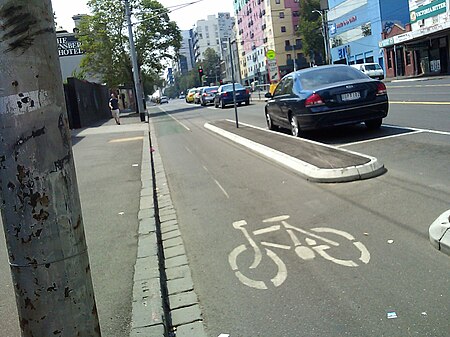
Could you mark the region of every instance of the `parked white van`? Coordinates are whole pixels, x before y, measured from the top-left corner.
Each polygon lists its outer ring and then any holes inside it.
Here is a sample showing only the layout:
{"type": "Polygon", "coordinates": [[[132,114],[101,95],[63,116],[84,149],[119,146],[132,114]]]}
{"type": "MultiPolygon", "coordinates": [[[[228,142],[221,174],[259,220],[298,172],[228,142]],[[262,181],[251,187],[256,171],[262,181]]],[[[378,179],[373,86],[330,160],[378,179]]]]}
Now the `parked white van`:
{"type": "Polygon", "coordinates": [[[361,71],[367,75],[372,78],[376,78],[381,80],[384,79],[384,72],[380,65],[376,63],[363,63],[361,64],[356,64],[350,65],[353,67],[361,71]]]}

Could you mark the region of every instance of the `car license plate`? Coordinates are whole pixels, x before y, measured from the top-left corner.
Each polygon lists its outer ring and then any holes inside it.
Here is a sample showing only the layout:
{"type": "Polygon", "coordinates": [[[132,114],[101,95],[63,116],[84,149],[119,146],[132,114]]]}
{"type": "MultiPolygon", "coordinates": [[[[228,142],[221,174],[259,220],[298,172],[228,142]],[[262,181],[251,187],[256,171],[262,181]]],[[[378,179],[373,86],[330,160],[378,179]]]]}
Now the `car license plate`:
{"type": "Polygon", "coordinates": [[[347,101],[356,100],[360,98],[360,92],[351,92],[353,93],[349,93],[341,94],[341,97],[342,101],[347,101]]]}

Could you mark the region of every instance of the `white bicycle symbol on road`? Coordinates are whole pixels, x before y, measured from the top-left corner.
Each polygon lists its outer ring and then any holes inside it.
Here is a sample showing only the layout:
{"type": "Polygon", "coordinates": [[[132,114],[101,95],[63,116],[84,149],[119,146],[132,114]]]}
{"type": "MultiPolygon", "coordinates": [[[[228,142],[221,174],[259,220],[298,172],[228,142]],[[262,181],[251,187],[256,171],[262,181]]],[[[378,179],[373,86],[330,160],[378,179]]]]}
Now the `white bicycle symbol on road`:
{"type": "MultiPolygon", "coordinates": [[[[288,215],[283,215],[263,220],[263,223],[281,223],[251,232],[252,236],[256,236],[273,232],[283,229],[288,233],[294,245],[294,250],[297,256],[304,260],[313,260],[317,254],[327,260],[346,267],[359,267],[358,263],[352,260],[338,259],[325,252],[333,247],[339,247],[339,243],[316,234],[314,233],[329,233],[341,236],[352,243],[360,253],[359,261],[366,264],[370,261],[370,254],[365,245],[358,241],[350,234],[344,231],[331,228],[323,227],[313,228],[308,231],[293,226],[287,223],[288,215]],[[306,235],[305,241],[306,245],[302,245],[301,240],[297,237],[296,232],[306,235]],[[319,245],[318,241],[322,241],[319,245]]],[[[229,256],[229,262],[232,269],[237,277],[243,284],[256,289],[268,289],[267,285],[264,281],[251,279],[243,274],[239,269],[237,262],[238,256],[249,248],[243,244],[232,250],[229,256]]],[[[258,267],[262,260],[263,256],[262,250],[253,239],[246,227],[247,223],[244,219],[233,223],[235,229],[241,230],[254,252],[254,257],[253,262],[248,269],[254,269],[258,267]]],[[[276,275],[270,280],[275,287],[279,286],[287,279],[287,272],[286,265],[274,251],[266,247],[263,252],[276,264],[278,269],[276,275]]],[[[290,250],[293,246],[261,241],[260,246],[290,250]]]]}

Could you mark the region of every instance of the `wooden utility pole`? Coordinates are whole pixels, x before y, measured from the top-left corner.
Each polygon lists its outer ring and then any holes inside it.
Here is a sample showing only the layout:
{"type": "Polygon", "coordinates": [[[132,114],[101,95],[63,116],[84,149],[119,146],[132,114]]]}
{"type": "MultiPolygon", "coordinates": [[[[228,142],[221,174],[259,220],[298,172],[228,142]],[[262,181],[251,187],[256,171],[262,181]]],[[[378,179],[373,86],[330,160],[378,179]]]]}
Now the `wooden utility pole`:
{"type": "Polygon", "coordinates": [[[22,336],[100,336],[100,330],[95,302],[77,184],[56,42],[53,12],[50,0],[0,0],[0,205],[16,298],[22,336]]]}

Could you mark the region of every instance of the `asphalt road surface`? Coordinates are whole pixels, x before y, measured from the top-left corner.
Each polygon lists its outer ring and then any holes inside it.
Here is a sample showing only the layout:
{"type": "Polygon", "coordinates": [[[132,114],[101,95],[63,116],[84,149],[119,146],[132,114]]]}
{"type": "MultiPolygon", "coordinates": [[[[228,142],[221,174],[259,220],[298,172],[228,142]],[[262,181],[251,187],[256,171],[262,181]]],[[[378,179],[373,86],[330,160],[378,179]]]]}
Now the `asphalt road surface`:
{"type": "MultiPolygon", "coordinates": [[[[308,133],[305,137],[376,157],[385,164],[388,172],[377,178],[349,183],[333,184],[312,183],[282,167],[206,130],[204,122],[225,118],[234,119],[234,108],[219,109],[197,106],[177,100],[152,109],[151,122],[155,125],[159,146],[174,203],[208,334],[212,337],[225,333],[232,337],[265,336],[447,336],[450,330],[449,311],[450,295],[449,258],[429,245],[428,227],[443,212],[450,208],[450,124],[449,79],[388,83],[388,91],[391,102],[389,114],[380,130],[370,132],[362,125],[308,133]]],[[[263,102],[237,108],[240,121],[264,128],[263,102]]]]}

